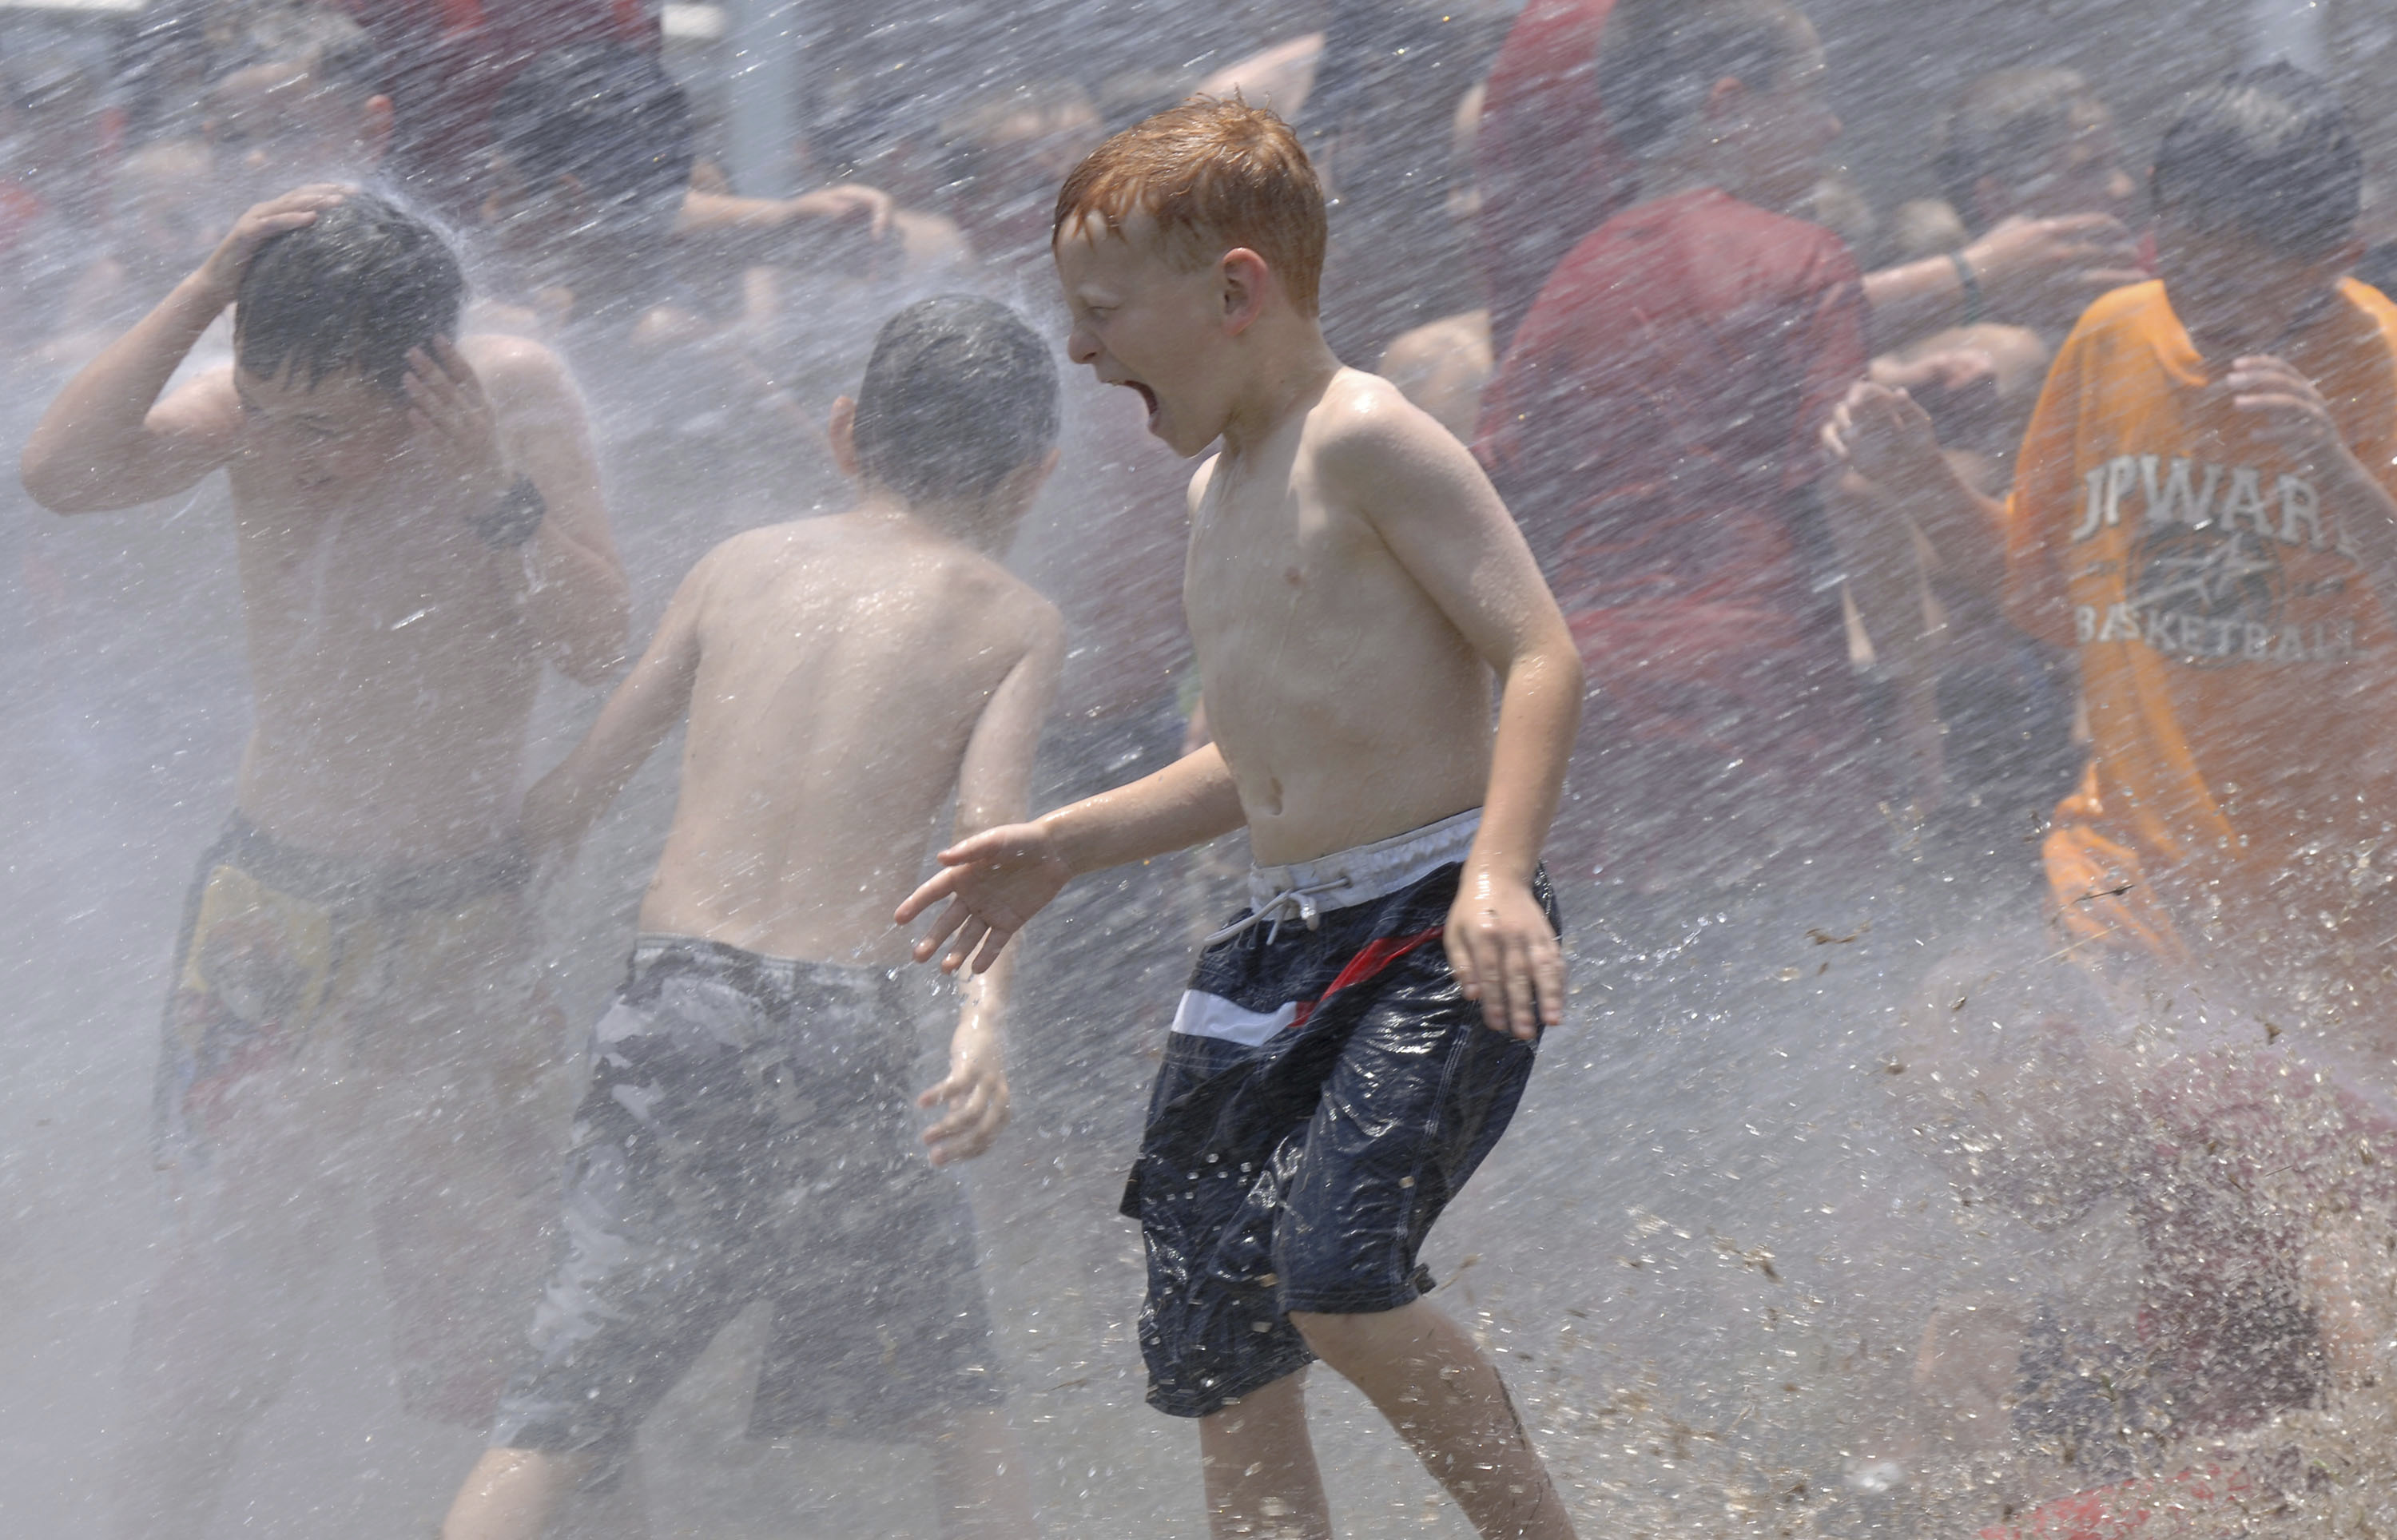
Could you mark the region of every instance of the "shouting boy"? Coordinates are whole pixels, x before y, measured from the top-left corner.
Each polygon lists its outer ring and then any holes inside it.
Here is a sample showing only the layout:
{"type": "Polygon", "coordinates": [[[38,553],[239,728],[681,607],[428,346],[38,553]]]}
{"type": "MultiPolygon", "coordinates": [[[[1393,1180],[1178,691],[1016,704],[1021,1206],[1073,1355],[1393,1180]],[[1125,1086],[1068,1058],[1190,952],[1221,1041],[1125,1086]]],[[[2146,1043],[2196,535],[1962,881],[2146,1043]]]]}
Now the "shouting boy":
{"type": "Polygon", "coordinates": [[[401,1396],[415,1414],[479,1425],[501,1387],[517,1298],[534,1281],[556,1135],[542,1093],[556,1059],[553,1019],[532,964],[529,864],[516,833],[528,724],[544,659],[593,684],[622,657],[626,598],[573,390],[554,357],[533,342],[480,337],[451,342],[464,289],[457,257],[432,229],[382,199],[319,185],[251,207],[202,267],[66,386],[33,432],[21,458],[26,488],[47,508],[74,514],[156,502],[226,470],[238,543],[256,720],[227,831],[203,860],[182,926],[159,1085],[161,1159],[176,1175],[176,1241],[136,1323],[122,1495],[127,1533],[188,1533],[204,1525],[241,1436],[288,1385],[350,1201],[370,1205],[397,1324],[401,1396]],[[234,362],[159,397],[197,337],[237,300],[234,362]]]}
{"type": "Polygon", "coordinates": [[[1561,1019],[1564,967],[1540,853],[1576,723],[1582,676],[1570,636],[1514,524],[1465,449],[1384,381],[1341,366],[1322,339],[1315,304],[1327,226],[1319,180],[1288,126],[1242,102],[1197,100],[1109,139],[1065,181],[1051,240],[1073,322],[1069,355],[1143,399],[1151,431],[1185,457],[1222,444],[1193,479],[1185,601],[1215,741],[1145,779],[959,843],[898,912],[902,924],[950,897],[916,957],[982,970],[1071,878],[1247,829],[1255,860],[1250,909],[1213,938],[1177,1012],[1124,1210],[1144,1224],[1150,1277],[1141,1332],[1153,1406],[1198,1420],[1214,1533],[1330,1535],[1330,1517],[1306,1430],[1299,1371],[1319,1355],[1369,1395],[1485,1534],[1566,1536],[1571,1523],[1489,1361],[1427,1301],[1416,1255],[1429,1227],[1495,1142],[1520,1100],[1541,1029],[1561,1019]],[[1502,686],[1494,745],[1490,725],[1493,669],[1502,686]]]}
{"type": "Polygon", "coordinates": [[[569,852],[668,731],[690,717],[680,793],[663,856],[644,900],[628,980],[594,1030],[594,1070],[567,1165],[565,1241],[533,1325],[533,1354],[503,1399],[493,1443],[450,1510],[446,1540],[537,1537],[569,1490],[620,1459],[641,1420],[744,1304],[765,1297],[777,1312],[750,1426],[761,1437],[834,1429],[928,1444],[946,1534],[1027,1536],[1033,1524],[1021,1459],[1011,1459],[963,1190],[931,1168],[985,1150],[1009,1118],[999,1028],[1003,974],[973,980],[951,1042],[949,1076],[916,1100],[949,1109],[917,1142],[904,1088],[915,1056],[914,1012],[897,979],[905,944],[884,918],[918,875],[927,834],[954,790],[960,831],[1022,818],[1037,744],[1064,651],[1059,614],[997,560],[1056,459],[1057,378],[1047,347],[1004,306],[957,296],[912,305],[884,326],[856,397],[836,404],[831,447],[863,494],[851,512],[752,530],[716,548],[684,580],[649,647],[578,748],[527,795],[526,832],[537,852],[569,852]]]}

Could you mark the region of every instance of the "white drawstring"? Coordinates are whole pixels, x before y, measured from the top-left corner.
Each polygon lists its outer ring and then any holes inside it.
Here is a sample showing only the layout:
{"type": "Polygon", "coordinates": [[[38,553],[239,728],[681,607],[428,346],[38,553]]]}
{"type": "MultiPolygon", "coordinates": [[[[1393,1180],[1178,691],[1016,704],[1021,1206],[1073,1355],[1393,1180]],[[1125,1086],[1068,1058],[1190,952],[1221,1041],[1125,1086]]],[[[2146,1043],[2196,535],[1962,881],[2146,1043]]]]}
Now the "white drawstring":
{"type": "Polygon", "coordinates": [[[1278,894],[1247,915],[1208,936],[1201,946],[1208,949],[1244,933],[1261,923],[1270,921],[1276,929],[1268,936],[1269,944],[1278,934],[1279,923],[1295,914],[1311,933],[1319,928],[1319,910],[1315,901],[1316,897],[1350,887],[1353,881],[1346,875],[1319,883],[1294,888],[1278,894]]]}

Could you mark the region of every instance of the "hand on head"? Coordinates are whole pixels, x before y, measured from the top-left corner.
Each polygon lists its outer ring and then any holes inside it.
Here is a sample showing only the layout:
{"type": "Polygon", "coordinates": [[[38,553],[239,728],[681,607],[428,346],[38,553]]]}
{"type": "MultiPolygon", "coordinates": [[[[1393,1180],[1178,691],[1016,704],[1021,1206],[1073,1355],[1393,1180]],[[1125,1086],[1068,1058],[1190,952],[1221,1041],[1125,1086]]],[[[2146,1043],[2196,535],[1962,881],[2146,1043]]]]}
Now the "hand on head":
{"type": "Polygon", "coordinates": [[[314,223],[318,214],[338,205],[358,189],[349,184],[323,183],[303,186],[252,206],[240,217],[198,271],[203,281],[222,304],[232,304],[255,253],[273,236],[314,223]]]}

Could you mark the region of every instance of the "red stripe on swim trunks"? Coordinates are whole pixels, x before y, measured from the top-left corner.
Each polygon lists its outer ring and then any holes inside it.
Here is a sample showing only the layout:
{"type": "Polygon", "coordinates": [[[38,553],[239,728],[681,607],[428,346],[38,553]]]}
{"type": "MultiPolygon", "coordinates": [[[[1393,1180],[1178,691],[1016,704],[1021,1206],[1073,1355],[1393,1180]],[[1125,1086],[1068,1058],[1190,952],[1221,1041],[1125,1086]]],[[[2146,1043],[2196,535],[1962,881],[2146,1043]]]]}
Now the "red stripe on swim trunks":
{"type": "Polygon", "coordinates": [[[1368,944],[1341,971],[1316,1000],[1301,1002],[1290,1031],[1304,1026],[1316,1009],[1344,989],[1369,981],[1420,947],[1442,937],[1444,924],[1410,936],[1379,938],[1368,944]]]}

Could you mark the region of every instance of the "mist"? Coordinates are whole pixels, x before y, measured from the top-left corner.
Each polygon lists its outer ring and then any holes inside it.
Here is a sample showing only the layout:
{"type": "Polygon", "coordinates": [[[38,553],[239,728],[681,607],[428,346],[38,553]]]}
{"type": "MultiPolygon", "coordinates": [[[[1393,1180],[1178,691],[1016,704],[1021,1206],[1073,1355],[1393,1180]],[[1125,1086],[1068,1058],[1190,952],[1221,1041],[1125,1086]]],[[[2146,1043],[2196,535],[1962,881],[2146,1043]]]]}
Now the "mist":
{"type": "MultiPolygon", "coordinates": [[[[1562,916],[1568,993],[1505,1133],[1423,1242],[1430,1300],[1490,1358],[1579,1533],[1685,1537],[2388,1533],[2397,1322],[2397,1022],[2389,988],[2397,591],[2397,10],[2358,0],[2056,0],[2036,7],[1807,0],[1808,36],[1745,85],[1657,87],[1653,137],[1600,89],[1610,0],[979,6],[534,1],[317,12],[275,0],[0,0],[0,434],[24,471],[0,477],[0,904],[17,941],[0,960],[0,1531],[19,1534],[423,1537],[475,1468],[578,1218],[559,1175],[677,845],[677,797],[718,763],[673,719],[561,846],[529,848],[518,825],[724,541],[860,510],[855,401],[891,317],[940,296],[998,301],[1041,339],[1057,380],[1053,472],[971,546],[1057,611],[1062,653],[1020,793],[1035,815],[1156,773],[1211,740],[1185,598],[1193,461],[1148,430],[1155,397],[1095,379],[1051,254],[1057,188],[1105,139],[1198,94],[1286,119],[1324,181],[1323,338],[1470,449],[1542,569],[1589,681],[1545,863],[1562,916]],[[216,459],[163,498],[117,439],[56,405],[193,285],[254,205],[324,181],[363,190],[456,254],[459,345],[513,437],[490,486],[440,426],[289,427],[336,392],[239,401],[228,290],[163,352],[216,459]],[[538,55],[573,46],[655,60],[676,101],[568,80],[574,119],[507,95],[538,55]],[[453,467],[462,509],[536,483],[534,523],[408,536],[453,467]],[[351,467],[390,432],[405,476],[351,467]],[[2205,108],[2227,76],[2270,97],[2205,108]]],[[[1011,1117],[985,1151],[906,1176],[942,1198],[989,1323],[971,1367],[1032,1527],[950,1502],[958,1442],[835,1412],[770,1427],[774,1376],[836,1387],[878,1351],[743,1294],[548,1533],[613,1536],[1209,1534],[1197,1433],[1147,1404],[1142,1224],[1119,1212],[1182,992],[1209,937],[1251,904],[1246,835],[1082,876],[1015,938],[1002,1016],[1011,1117]]],[[[886,1123],[919,1131],[973,988],[909,962],[889,912],[979,810],[957,778],[973,715],[873,646],[982,613],[894,576],[795,583],[796,659],[724,685],[742,720],[802,723],[701,844],[726,894],[817,860],[807,903],[725,945],[888,979],[886,1123]]],[[[1334,1534],[1464,1536],[1473,1528],[1365,1394],[1318,1362],[1306,1393],[1334,1534]]],[[[910,1257],[907,1224],[862,1201],[830,1221],[860,1257],[910,1257]]],[[[856,1135],[819,1108],[811,1191],[831,1191],[856,1135]]],[[[1363,803],[1405,781],[1397,755],[1352,777],[1363,803]]]]}

